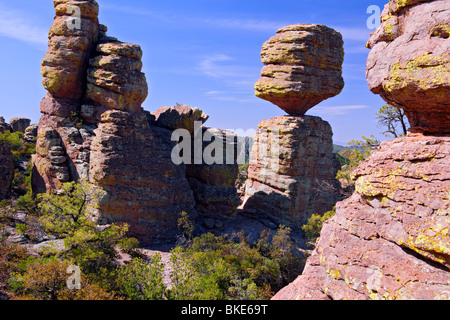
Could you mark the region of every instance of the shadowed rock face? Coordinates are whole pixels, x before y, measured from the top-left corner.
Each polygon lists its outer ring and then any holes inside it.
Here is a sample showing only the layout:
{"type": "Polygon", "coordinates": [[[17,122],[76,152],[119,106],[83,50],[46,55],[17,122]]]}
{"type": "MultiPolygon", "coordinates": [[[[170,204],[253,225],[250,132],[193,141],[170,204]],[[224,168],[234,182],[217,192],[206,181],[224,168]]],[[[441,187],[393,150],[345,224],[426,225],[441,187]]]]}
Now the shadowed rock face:
{"type": "Polygon", "coordinates": [[[448,23],[448,1],[431,1],[392,1],[387,5],[382,18],[383,24],[371,37],[368,45],[372,50],[368,58],[367,73],[369,87],[389,102],[393,102],[406,110],[414,130],[426,133],[410,133],[405,137],[386,142],[354,171],[356,191],[351,197],[337,204],[336,215],[325,223],[315,249],[309,259],[302,275],[294,282],[279,292],[273,299],[450,299],[450,244],[448,240],[450,224],[450,169],[448,165],[450,156],[450,138],[448,134],[449,111],[442,96],[449,88],[447,62],[437,62],[437,56],[445,57],[448,53],[448,40],[441,31],[435,33],[437,23],[448,23]]]}
{"type": "Polygon", "coordinates": [[[344,57],[343,42],[341,34],[331,28],[321,25],[298,24],[288,26],[278,30],[277,34],[264,43],[261,53],[262,61],[266,66],[262,70],[261,77],[255,85],[256,95],[275,104],[290,115],[297,116],[302,116],[311,108],[319,103],[340,93],[345,85],[342,76],[342,66],[344,57]]]}
{"type": "Polygon", "coordinates": [[[450,7],[447,0],[423,1],[391,1],[385,8],[382,15],[382,26],[372,34],[368,42],[368,46],[371,50],[367,62],[366,74],[368,83],[372,92],[378,94],[389,103],[404,109],[411,125],[411,132],[436,133],[450,132],[449,100],[450,92],[450,7]]]}
{"type": "Polygon", "coordinates": [[[0,200],[2,200],[9,196],[11,190],[11,186],[14,175],[14,167],[13,156],[10,145],[6,143],[0,142],[0,200]]]}

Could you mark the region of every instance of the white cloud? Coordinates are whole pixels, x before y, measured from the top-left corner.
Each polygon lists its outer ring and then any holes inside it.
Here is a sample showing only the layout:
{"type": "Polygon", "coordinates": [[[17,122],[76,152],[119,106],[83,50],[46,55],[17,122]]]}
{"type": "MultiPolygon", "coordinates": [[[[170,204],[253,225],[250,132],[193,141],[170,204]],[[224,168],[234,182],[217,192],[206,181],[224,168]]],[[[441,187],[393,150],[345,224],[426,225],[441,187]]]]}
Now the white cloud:
{"type": "Polygon", "coordinates": [[[33,23],[32,19],[22,18],[27,15],[23,14],[23,15],[18,12],[9,11],[4,9],[5,8],[0,8],[0,36],[11,38],[25,42],[39,45],[45,48],[48,42],[48,30],[44,28],[33,23]]]}
{"type": "Polygon", "coordinates": [[[322,114],[320,115],[337,116],[345,115],[353,111],[368,108],[368,106],[366,105],[345,105],[341,106],[318,106],[312,109],[313,113],[322,114]]]}

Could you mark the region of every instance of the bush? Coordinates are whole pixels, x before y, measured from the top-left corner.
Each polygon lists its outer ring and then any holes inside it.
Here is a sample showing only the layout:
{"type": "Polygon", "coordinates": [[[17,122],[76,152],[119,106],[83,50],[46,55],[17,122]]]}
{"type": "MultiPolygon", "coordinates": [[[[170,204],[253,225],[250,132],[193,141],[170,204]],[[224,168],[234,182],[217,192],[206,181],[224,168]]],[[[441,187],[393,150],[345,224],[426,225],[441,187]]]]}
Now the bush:
{"type": "Polygon", "coordinates": [[[80,273],[80,289],[69,289],[67,282],[70,276],[68,272],[71,263],[68,261],[61,261],[57,259],[44,260],[36,261],[28,265],[26,272],[20,275],[16,275],[15,280],[15,295],[14,300],[110,300],[114,299],[114,295],[107,292],[99,286],[91,283],[80,273]]]}
{"type": "Polygon", "coordinates": [[[306,240],[307,238],[310,242],[315,243],[320,236],[321,231],[324,223],[329,219],[333,217],[336,213],[336,206],[333,210],[326,212],[323,216],[318,214],[313,214],[309,219],[307,223],[303,226],[302,225],[302,229],[305,234],[306,240]]]}
{"type": "Polygon", "coordinates": [[[126,298],[133,300],[163,300],[166,287],[163,281],[164,265],[161,261],[161,254],[155,254],[149,263],[144,262],[141,258],[135,258],[128,264],[119,268],[117,272],[117,282],[118,291],[126,298]]]}
{"type": "Polygon", "coordinates": [[[170,276],[174,285],[168,292],[167,297],[171,299],[182,300],[198,299],[202,300],[269,299],[273,294],[272,289],[280,289],[295,279],[301,272],[302,262],[300,258],[294,254],[294,246],[289,236],[290,228],[281,227],[271,240],[268,232],[263,232],[257,245],[252,245],[246,241],[244,233],[237,233],[230,235],[218,236],[208,233],[194,239],[191,245],[185,249],[178,247],[171,252],[171,258],[173,265],[173,271],[170,276]]]}

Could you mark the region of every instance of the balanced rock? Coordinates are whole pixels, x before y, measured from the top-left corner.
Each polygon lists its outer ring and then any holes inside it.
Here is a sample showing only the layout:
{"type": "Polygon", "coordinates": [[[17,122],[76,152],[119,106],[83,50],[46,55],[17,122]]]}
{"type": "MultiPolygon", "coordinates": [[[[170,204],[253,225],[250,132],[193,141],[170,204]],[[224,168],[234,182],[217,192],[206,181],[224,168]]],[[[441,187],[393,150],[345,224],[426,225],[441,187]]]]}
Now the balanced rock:
{"type": "Polygon", "coordinates": [[[25,133],[26,128],[27,128],[30,126],[31,120],[26,118],[21,117],[17,117],[9,120],[11,129],[14,132],[18,132],[25,133]]]}
{"type": "Polygon", "coordinates": [[[318,117],[308,116],[299,117],[287,116],[282,116],[260,122],[258,131],[255,136],[250,158],[250,163],[248,171],[248,179],[245,185],[245,196],[243,209],[268,218],[277,223],[296,228],[304,224],[312,214],[322,214],[332,209],[339,198],[340,183],[335,179],[340,164],[333,152],[332,133],[330,124],[318,117]]]}
{"type": "Polygon", "coordinates": [[[7,143],[0,141],[0,200],[2,200],[9,196],[14,175],[14,166],[13,155],[11,150],[11,146],[7,143]]]}
{"type": "Polygon", "coordinates": [[[89,61],[87,92],[87,98],[97,104],[105,108],[133,112],[142,112],[141,104],[144,102],[148,94],[148,87],[145,74],[141,72],[142,65],[141,61],[142,53],[140,46],[132,44],[115,41],[113,42],[101,43],[96,46],[97,55],[89,61]]]}
{"type": "Polygon", "coordinates": [[[290,115],[297,116],[302,116],[311,108],[319,103],[340,93],[345,85],[342,76],[342,66],[344,57],[343,42],[341,34],[327,26],[315,24],[296,24],[279,29],[277,34],[264,43],[261,53],[262,61],[265,65],[261,72],[262,78],[255,84],[256,96],[269,101],[281,108],[290,115]]]}
{"type": "Polygon", "coordinates": [[[371,49],[367,62],[366,74],[368,84],[372,92],[378,94],[390,104],[404,109],[411,125],[411,132],[437,133],[450,132],[449,100],[450,92],[450,8],[447,0],[423,1],[391,1],[386,5],[381,17],[382,23],[381,27],[372,34],[367,45],[371,49]]]}

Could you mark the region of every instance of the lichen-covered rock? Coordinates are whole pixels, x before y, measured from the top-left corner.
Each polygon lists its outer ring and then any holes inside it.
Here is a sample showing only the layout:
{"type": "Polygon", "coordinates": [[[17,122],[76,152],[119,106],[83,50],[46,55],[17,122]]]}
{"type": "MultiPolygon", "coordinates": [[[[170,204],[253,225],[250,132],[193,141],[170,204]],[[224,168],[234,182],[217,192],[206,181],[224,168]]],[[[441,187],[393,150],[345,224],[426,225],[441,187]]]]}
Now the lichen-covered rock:
{"type": "Polygon", "coordinates": [[[372,92],[380,94],[382,98],[392,105],[403,108],[410,123],[412,132],[437,133],[450,133],[449,101],[450,91],[450,7],[447,0],[421,1],[398,1],[391,0],[386,6],[381,18],[383,24],[371,36],[367,45],[371,50],[367,62],[366,72],[368,84],[372,92]]]}
{"type": "Polygon", "coordinates": [[[282,28],[264,44],[261,52],[262,62],[266,65],[261,72],[262,77],[258,81],[255,86],[257,96],[273,103],[289,114],[295,116],[302,116],[311,108],[319,103],[340,93],[345,85],[342,76],[342,66],[344,57],[343,42],[341,34],[327,26],[314,24],[297,24],[282,28]]]}
{"type": "Polygon", "coordinates": [[[38,125],[34,124],[27,127],[23,136],[23,141],[29,143],[36,143],[37,136],[38,132],[38,125]]]}
{"type": "Polygon", "coordinates": [[[133,112],[143,112],[141,105],[147,97],[148,93],[148,87],[145,74],[141,72],[142,65],[141,60],[143,50],[137,45],[115,41],[113,42],[101,43],[96,46],[97,55],[89,61],[88,80],[86,96],[88,99],[105,108],[133,112]]]}
{"type": "Polygon", "coordinates": [[[13,180],[14,174],[14,165],[13,156],[10,145],[1,141],[0,142],[0,201],[8,197],[10,193],[11,189],[11,185],[13,180]]]}
{"type": "Polygon", "coordinates": [[[245,197],[243,209],[263,217],[268,217],[276,223],[298,228],[313,214],[322,214],[332,209],[339,198],[340,183],[335,179],[340,164],[333,153],[332,132],[330,125],[318,117],[308,116],[298,117],[284,116],[262,121],[254,138],[254,142],[250,158],[250,163],[248,171],[248,179],[245,186],[245,197]]]}
{"type": "Polygon", "coordinates": [[[43,76],[43,85],[53,97],[79,100],[83,97],[86,80],[86,66],[92,50],[98,38],[99,33],[98,18],[98,3],[94,0],[78,1],[62,0],[54,1],[56,15],[49,32],[49,48],[42,62],[41,72],[43,76]],[[80,25],[72,24],[73,20],[73,10],[68,9],[71,4],[79,8],[81,16],[79,20],[80,25]]]}
{"type": "Polygon", "coordinates": [[[111,110],[104,113],[91,145],[90,180],[106,192],[99,204],[99,211],[103,219],[107,222],[126,223],[130,225],[130,234],[138,238],[144,246],[159,241],[174,241],[177,231],[177,219],[183,211],[187,212],[194,220],[196,216],[194,197],[185,177],[184,166],[177,166],[170,161],[170,156],[174,146],[170,139],[170,131],[160,128],[150,128],[145,113],[132,113],[115,110],[111,110]]]}
{"type": "Polygon", "coordinates": [[[325,224],[315,250],[310,258],[302,275],[293,283],[276,295],[275,299],[418,299],[421,300],[450,299],[450,244],[448,240],[450,224],[449,212],[450,176],[448,161],[450,154],[450,138],[415,135],[409,136],[386,142],[355,171],[356,191],[352,197],[337,204],[337,214],[325,224]]]}

